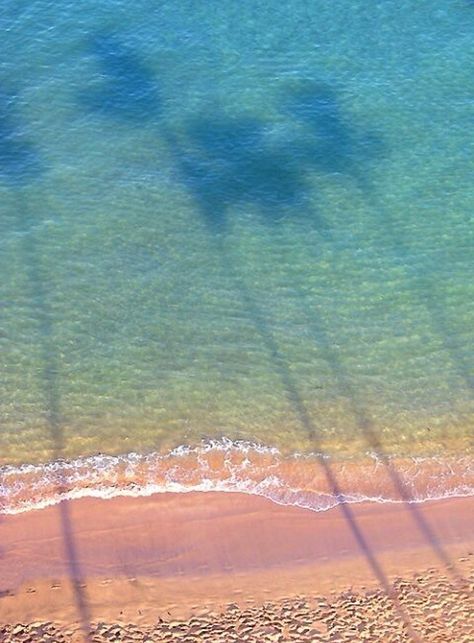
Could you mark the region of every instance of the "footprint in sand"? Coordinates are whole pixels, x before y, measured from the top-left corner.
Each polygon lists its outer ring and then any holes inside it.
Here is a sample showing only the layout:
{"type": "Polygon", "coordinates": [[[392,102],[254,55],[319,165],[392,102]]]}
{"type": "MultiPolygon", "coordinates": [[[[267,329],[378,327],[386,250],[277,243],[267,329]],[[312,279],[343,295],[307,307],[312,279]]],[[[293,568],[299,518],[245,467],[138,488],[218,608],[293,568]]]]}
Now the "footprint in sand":
{"type": "Polygon", "coordinates": [[[10,589],[5,589],[7,590],[0,590],[0,598],[8,597],[10,596],[14,596],[14,592],[10,589]]]}

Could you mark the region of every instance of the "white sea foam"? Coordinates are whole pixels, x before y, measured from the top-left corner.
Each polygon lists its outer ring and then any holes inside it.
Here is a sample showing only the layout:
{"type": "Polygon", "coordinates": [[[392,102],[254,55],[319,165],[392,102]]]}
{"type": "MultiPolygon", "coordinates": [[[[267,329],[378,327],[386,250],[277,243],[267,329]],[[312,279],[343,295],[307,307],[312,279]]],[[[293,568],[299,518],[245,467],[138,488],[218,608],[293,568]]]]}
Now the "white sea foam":
{"type": "Polygon", "coordinates": [[[423,502],[427,500],[474,495],[474,460],[467,456],[460,458],[418,457],[407,459],[381,458],[376,454],[368,454],[365,460],[336,460],[320,454],[295,454],[285,457],[276,448],[248,442],[235,442],[224,438],[203,443],[197,447],[181,445],[166,453],[111,455],[100,454],[72,460],[60,460],[43,465],[27,464],[0,468],[1,514],[16,514],[53,505],[61,501],[90,497],[101,498],[149,496],[158,493],[220,492],[259,495],[279,504],[296,506],[316,511],[325,511],[341,503],[374,502],[423,502]]]}

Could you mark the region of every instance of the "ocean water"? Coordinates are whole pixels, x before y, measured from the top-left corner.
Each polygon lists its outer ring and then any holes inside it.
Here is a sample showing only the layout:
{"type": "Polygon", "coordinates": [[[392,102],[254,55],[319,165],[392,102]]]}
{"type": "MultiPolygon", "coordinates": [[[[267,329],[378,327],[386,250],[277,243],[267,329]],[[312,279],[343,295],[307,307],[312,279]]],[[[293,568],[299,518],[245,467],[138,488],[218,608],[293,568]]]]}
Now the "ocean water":
{"type": "Polygon", "coordinates": [[[313,508],[326,508],[343,499],[415,500],[473,492],[474,298],[474,190],[472,49],[474,42],[474,5],[466,0],[305,1],[213,0],[202,2],[3,0],[1,9],[0,108],[0,472],[4,511],[15,511],[78,495],[201,489],[242,490],[313,508]]]}

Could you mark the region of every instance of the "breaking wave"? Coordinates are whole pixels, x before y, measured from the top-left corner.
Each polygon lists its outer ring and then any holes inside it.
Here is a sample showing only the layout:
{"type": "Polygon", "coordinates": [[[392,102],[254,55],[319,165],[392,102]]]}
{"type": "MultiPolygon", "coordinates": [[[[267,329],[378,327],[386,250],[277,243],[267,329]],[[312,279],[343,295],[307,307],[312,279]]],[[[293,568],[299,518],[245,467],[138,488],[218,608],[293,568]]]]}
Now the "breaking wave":
{"type": "Polygon", "coordinates": [[[180,446],[167,453],[130,454],[115,456],[101,454],[72,460],[61,460],[42,465],[4,466],[0,468],[0,514],[14,514],[45,507],[64,500],[84,497],[147,496],[157,493],[203,491],[237,492],[263,496],[279,504],[299,506],[316,511],[324,511],[344,502],[422,502],[427,500],[474,494],[474,458],[468,456],[444,458],[438,457],[384,458],[370,453],[364,458],[338,460],[323,454],[296,454],[286,457],[275,448],[247,442],[235,442],[225,439],[203,443],[197,447],[180,446]]]}

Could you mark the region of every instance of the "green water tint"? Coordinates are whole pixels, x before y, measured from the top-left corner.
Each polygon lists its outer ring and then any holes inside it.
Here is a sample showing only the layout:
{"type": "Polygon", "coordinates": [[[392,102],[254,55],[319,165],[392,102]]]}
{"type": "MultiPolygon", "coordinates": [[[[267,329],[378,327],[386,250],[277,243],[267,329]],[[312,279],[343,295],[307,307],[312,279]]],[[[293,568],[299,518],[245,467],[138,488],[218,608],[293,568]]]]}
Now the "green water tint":
{"type": "MultiPolygon", "coordinates": [[[[355,4],[353,21],[342,29],[343,13],[330,16],[340,22],[337,42],[323,28],[315,50],[305,29],[298,41],[277,50],[278,30],[266,30],[263,6],[255,28],[245,6],[239,19],[249,27],[233,34],[222,26],[223,16],[205,15],[204,31],[211,34],[208,49],[182,61],[172,51],[173,22],[158,39],[143,27],[138,38],[124,22],[113,26],[96,17],[83,33],[77,25],[63,42],[66,68],[55,67],[49,83],[40,66],[54,57],[50,44],[17,64],[26,73],[23,93],[4,94],[0,125],[1,192],[0,293],[1,307],[1,462],[45,461],[62,456],[161,450],[223,436],[276,446],[285,452],[324,451],[342,456],[381,449],[397,455],[462,453],[472,449],[473,315],[472,253],[473,161],[466,148],[470,75],[459,14],[432,15],[436,27],[426,28],[427,2],[411,15],[406,32],[393,26],[395,4],[385,18],[355,4]],[[378,20],[391,26],[383,49],[375,36],[378,20]],[[264,36],[247,51],[254,30],[264,36]]],[[[274,21],[290,20],[283,8],[274,21]]],[[[321,24],[330,19],[319,5],[321,24]]]]}

